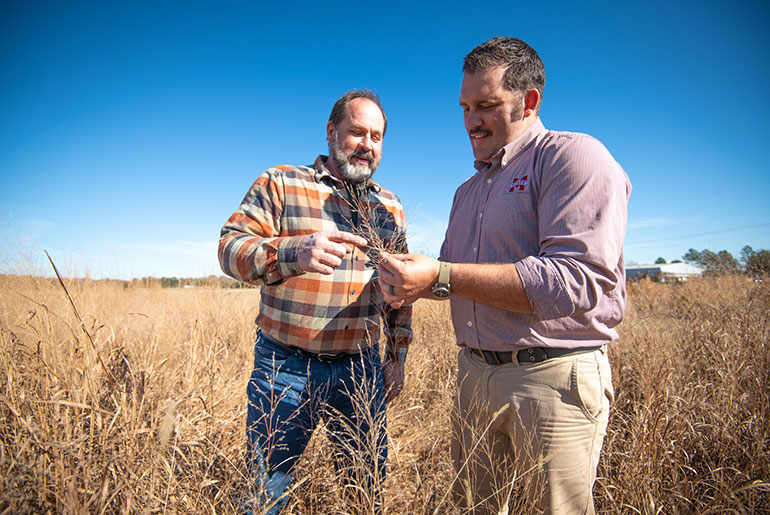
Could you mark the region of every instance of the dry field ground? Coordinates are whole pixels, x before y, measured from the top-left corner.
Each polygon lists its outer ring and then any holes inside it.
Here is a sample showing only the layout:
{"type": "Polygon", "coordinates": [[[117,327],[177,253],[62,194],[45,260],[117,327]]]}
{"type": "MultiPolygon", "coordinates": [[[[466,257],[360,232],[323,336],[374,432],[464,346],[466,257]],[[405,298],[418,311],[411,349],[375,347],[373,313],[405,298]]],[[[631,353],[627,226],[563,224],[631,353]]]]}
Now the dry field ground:
{"type": "MultiPolygon", "coordinates": [[[[235,513],[236,497],[245,488],[245,390],[252,363],[258,290],[133,288],[117,283],[66,281],[93,346],[58,283],[38,278],[0,277],[0,513],[235,513]]],[[[616,396],[594,493],[599,514],[770,513],[770,285],[735,276],[697,280],[678,286],[643,281],[629,285],[629,312],[610,351],[616,396]]],[[[406,390],[388,409],[390,440],[389,474],[385,482],[385,514],[459,514],[447,495],[452,473],[449,456],[449,415],[453,398],[456,352],[446,304],[419,301],[415,308],[415,338],[408,362],[406,390]]],[[[333,471],[325,438],[312,440],[301,466],[287,512],[299,514],[359,513],[368,509],[348,504],[333,471]]]]}

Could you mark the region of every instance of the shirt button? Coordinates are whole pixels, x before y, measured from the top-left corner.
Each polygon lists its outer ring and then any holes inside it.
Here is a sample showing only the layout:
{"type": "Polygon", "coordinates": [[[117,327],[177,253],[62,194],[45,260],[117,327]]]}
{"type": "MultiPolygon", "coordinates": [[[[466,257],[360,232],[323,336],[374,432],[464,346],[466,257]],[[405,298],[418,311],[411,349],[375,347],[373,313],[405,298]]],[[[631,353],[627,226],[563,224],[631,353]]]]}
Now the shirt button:
{"type": "Polygon", "coordinates": [[[484,213],[479,213],[478,217],[481,218],[482,218],[483,214],[484,213]]]}
{"type": "Polygon", "coordinates": [[[475,253],[477,251],[477,247],[474,247],[473,250],[475,253]]]}
{"type": "Polygon", "coordinates": [[[472,327],[472,325],[473,325],[471,321],[467,321],[467,325],[468,327],[472,327]]]}
{"type": "Polygon", "coordinates": [[[356,291],[355,293],[355,290],[352,290],[351,293],[351,295],[355,295],[356,291]]]}
{"type": "Polygon", "coordinates": [[[487,183],[490,184],[491,184],[492,180],[490,177],[488,180],[487,178],[487,183]]]}

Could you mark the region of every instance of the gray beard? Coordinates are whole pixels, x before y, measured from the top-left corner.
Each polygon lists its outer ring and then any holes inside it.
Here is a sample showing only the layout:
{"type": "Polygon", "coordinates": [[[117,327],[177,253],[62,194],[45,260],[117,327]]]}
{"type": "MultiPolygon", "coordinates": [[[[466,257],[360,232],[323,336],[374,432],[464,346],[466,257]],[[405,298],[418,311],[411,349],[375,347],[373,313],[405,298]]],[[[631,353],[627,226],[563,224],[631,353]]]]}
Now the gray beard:
{"type": "Polygon", "coordinates": [[[329,145],[329,150],[330,158],[333,159],[338,171],[346,181],[353,183],[363,183],[371,177],[378,167],[379,162],[372,161],[371,165],[359,164],[350,164],[350,158],[356,153],[354,152],[349,155],[345,155],[338,146],[338,133],[335,128],[332,141],[329,145]]]}

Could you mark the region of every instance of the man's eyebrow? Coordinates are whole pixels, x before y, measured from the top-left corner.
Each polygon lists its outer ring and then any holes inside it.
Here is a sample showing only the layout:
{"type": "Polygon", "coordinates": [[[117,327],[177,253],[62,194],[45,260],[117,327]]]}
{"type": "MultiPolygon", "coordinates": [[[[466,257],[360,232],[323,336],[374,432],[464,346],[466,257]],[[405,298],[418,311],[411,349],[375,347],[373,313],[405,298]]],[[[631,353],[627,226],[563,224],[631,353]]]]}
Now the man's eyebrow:
{"type": "MultiPolygon", "coordinates": [[[[473,103],[477,105],[492,104],[499,104],[504,102],[504,100],[496,97],[491,97],[489,98],[484,98],[473,103]]],[[[459,105],[462,107],[469,105],[469,102],[465,102],[460,99],[459,105]]]]}

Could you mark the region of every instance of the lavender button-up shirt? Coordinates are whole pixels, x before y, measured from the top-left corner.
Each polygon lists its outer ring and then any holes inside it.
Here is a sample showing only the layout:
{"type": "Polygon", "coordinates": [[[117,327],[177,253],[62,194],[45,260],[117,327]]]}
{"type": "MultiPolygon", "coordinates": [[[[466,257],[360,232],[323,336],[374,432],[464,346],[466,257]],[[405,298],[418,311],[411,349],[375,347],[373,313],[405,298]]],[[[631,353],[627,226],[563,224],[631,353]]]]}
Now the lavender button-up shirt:
{"type": "Polygon", "coordinates": [[[457,297],[451,297],[451,312],[458,345],[496,351],[510,351],[533,346],[563,348],[591,347],[607,343],[617,338],[616,326],[623,318],[626,301],[623,244],[631,185],[625,172],[600,142],[585,134],[548,131],[538,119],[530,128],[506,146],[488,163],[476,162],[477,173],[465,181],[456,192],[441,256],[444,261],[463,263],[514,263],[530,301],[532,313],[513,313],[457,297]]]}

